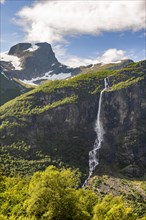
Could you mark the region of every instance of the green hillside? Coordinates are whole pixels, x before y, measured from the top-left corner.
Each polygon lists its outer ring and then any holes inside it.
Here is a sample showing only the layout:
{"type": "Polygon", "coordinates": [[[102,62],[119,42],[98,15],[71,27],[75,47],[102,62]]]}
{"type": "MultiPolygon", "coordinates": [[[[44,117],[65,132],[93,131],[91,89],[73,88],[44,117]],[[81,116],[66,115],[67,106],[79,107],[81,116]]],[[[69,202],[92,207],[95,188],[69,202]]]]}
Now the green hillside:
{"type": "Polygon", "coordinates": [[[145,166],[146,146],[146,139],[145,135],[146,131],[146,91],[145,87],[146,79],[146,62],[142,61],[137,63],[133,63],[126,67],[120,70],[107,70],[93,71],[75,76],[66,80],[59,80],[47,82],[26,93],[21,95],[6,103],[0,107],[0,164],[3,175],[0,173],[0,219],[5,220],[51,219],[100,220],[104,219],[125,220],[145,220],[146,210],[145,166]],[[99,164],[95,170],[94,174],[88,182],[85,188],[81,189],[82,184],[88,175],[88,170],[89,152],[93,147],[96,136],[94,129],[98,108],[100,92],[104,87],[104,78],[109,77],[110,88],[104,92],[102,102],[102,120],[105,132],[103,145],[99,152],[99,164]],[[55,165],[55,167],[48,165],[55,165]]]}
{"type": "Polygon", "coordinates": [[[0,128],[1,142],[1,146],[0,153],[2,156],[1,160],[2,168],[6,174],[12,174],[16,172],[23,174],[27,173],[31,173],[39,169],[44,169],[46,165],[53,164],[62,166],[66,166],[70,165],[74,167],[80,167],[84,174],[88,172],[88,153],[92,146],[95,138],[95,134],[93,130],[97,112],[99,93],[104,87],[104,78],[109,76],[111,87],[107,92],[112,93],[132,86],[144,80],[145,74],[145,61],[131,64],[128,67],[121,70],[115,71],[104,70],[76,76],[66,80],[47,82],[31,91],[20,96],[4,104],[0,109],[0,116],[1,124],[0,128]]]}
{"type": "Polygon", "coordinates": [[[104,81],[103,83],[104,78],[110,76],[111,84],[112,85],[109,92],[115,90],[121,89],[132,85],[144,79],[145,73],[145,62],[133,63],[129,65],[129,66],[118,71],[108,70],[102,70],[96,72],[92,71],[87,74],[80,74],[69,79],[65,80],[59,80],[51,81],[47,82],[42,85],[38,86],[37,88],[32,91],[21,96],[9,102],[1,108],[1,113],[2,118],[6,116],[20,116],[28,115],[39,114],[46,111],[51,108],[51,109],[63,104],[64,104],[87,98],[90,96],[94,95],[102,90],[104,86],[104,81]],[[54,94],[53,93],[57,95],[57,100],[51,102],[47,105],[42,105],[42,103],[36,102],[37,97],[41,96],[45,96],[45,94],[54,94]],[[66,90],[65,94],[56,94],[58,89],[61,93],[62,88],[66,90]],[[69,96],[68,91],[73,93],[73,95],[69,96]],[[7,108],[7,112],[5,112],[5,108],[7,108]]]}
{"type": "Polygon", "coordinates": [[[33,87],[28,86],[20,82],[19,80],[15,79],[11,79],[11,80],[9,79],[1,73],[0,74],[0,105],[2,105],[18,96],[19,96],[24,93],[27,92],[33,88],[33,87]]]}

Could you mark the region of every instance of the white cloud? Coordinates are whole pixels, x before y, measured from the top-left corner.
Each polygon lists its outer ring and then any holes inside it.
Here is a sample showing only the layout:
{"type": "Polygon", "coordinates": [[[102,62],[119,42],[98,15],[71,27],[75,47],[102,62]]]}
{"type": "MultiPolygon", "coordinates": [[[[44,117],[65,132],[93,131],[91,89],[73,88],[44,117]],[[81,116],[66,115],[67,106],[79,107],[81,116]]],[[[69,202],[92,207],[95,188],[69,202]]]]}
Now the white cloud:
{"type": "Polygon", "coordinates": [[[105,51],[101,54],[96,57],[83,58],[69,54],[68,55],[67,50],[62,47],[62,45],[57,46],[53,47],[53,51],[54,50],[56,55],[59,60],[60,61],[65,64],[72,67],[85,66],[91,64],[103,63],[104,64],[109,63],[113,63],[121,61],[123,59],[131,58],[131,54],[129,54],[125,51],[116,49],[117,48],[111,48],[105,51]]]}
{"type": "Polygon", "coordinates": [[[114,48],[113,49],[109,49],[103,53],[103,54],[99,59],[101,62],[106,63],[110,63],[117,62],[123,59],[124,59],[128,58],[125,56],[126,52],[127,51],[119,50],[118,50],[114,48]]]}
{"type": "Polygon", "coordinates": [[[98,63],[98,60],[94,59],[82,58],[77,56],[73,56],[72,55],[68,56],[68,58],[62,62],[65,64],[72,67],[87,66],[87,65],[92,64],[98,63]]]}
{"type": "Polygon", "coordinates": [[[4,0],[0,0],[0,4],[1,2],[2,4],[6,1],[4,0]]]}
{"type": "Polygon", "coordinates": [[[105,1],[94,1],[90,0],[86,1],[55,1],[45,0],[47,1],[35,2],[31,7],[24,7],[17,15],[17,23],[22,27],[26,34],[26,40],[31,42],[35,41],[46,41],[50,43],[55,42],[61,42],[65,41],[66,36],[80,35],[85,34],[97,35],[105,31],[119,31],[130,30],[137,31],[145,27],[145,1],[141,0],[135,1],[131,0],[125,1],[115,1],[111,0],[105,1]]]}

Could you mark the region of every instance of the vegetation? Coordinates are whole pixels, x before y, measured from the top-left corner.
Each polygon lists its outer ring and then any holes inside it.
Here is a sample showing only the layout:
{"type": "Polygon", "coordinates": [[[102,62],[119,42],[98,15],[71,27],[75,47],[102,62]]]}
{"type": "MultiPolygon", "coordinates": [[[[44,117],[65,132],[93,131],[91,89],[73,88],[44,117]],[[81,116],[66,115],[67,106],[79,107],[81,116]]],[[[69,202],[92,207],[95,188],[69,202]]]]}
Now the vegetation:
{"type": "Polygon", "coordinates": [[[0,73],[0,105],[2,105],[8,101],[20,95],[21,95],[21,89],[12,81],[11,81],[5,77],[5,76],[0,73]]]}
{"type": "Polygon", "coordinates": [[[140,77],[136,77],[138,78],[133,77],[129,79],[124,81],[123,83],[123,81],[113,85],[111,89],[108,91],[113,91],[121,89],[126,88],[133,85],[134,84],[135,84],[144,79],[144,76],[140,77]]]}
{"type": "MultiPolygon", "coordinates": [[[[81,188],[80,177],[84,179],[88,171],[88,156],[90,137],[88,128],[86,132],[86,124],[81,121],[83,128],[77,127],[75,131],[67,132],[63,130],[62,123],[58,123],[55,128],[55,122],[50,120],[54,110],[70,106],[77,107],[83,104],[83,108],[88,104],[90,100],[97,100],[100,92],[104,87],[103,79],[108,76],[110,77],[111,88],[107,92],[112,92],[129,87],[144,80],[145,66],[145,62],[141,62],[131,64],[127,67],[117,71],[103,70],[86,74],[81,74],[66,80],[59,80],[47,82],[20,96],[4,104],[0,109],[0,133],[2,146],[0,148],[0,163],[5,176],[0,173],[0,220],[35,220],[39,219],[48,220],[63,220],[61,219],[74,220],[145,220],[146,210],[145,196],[146,186],[144,181],[137,181],[119,178],[112,178],[107,175],[94,177],[94,181],[85,188],[81,188]],[[82,172],[81,174],[68,168],[69,164],[74,168],[78,167],[82,172]],[[45,124],[46,116],[50,117],[45,124]],[[45,132],[47,129],[47,133],[40,134],[40,132],[45,132]],[[58,130],[61,131],[58,138],[58,130]],[[50,136],[50,126],[52,133],[50,136]],[[78,164],[81,164],[81,169],[78,164]],[[54,166],[48,166],[53,164],[54,166]]],[[[129,142],[137,140],[130,134],[129,142]]],[[[145,122],[145,113],[142,114],[145,122]]],[[[87,111],[82,113],[88,114],[87,111]]],[[[74,119],[74,111],[72,116],[74,119]]],[[[139,121],[140,125],[143,123],[139,121]]],[[[136,129],[136,136],[138,134],[136,129]]]]}
{"type": "MultiPolygon", "coordinates": [[[[135,180],[137,179],[126,178],[118,172],[118,173],[113,170],[115,169],[112,169],[113,175],[102,175],[98,176],[98,175],[91,178],[88,184],[88,189],[92,190],[97,193],[98,196],[104,198],[105,196],[106,195],[111,193],[115,196],[122,195],[122,196],[127,203],[128,204],[132,207],[133,207],[134,212],[138,214],[139,217],[146,216],[146,199],[145,201],[146,196],[145,185],[146,187],[146,182],[144,177],[140,179],[135,180]]],[[[106,207],[108,206],[107,204],[106,207]]]]}
{"type": "MultiPolygon", "coordinates": [[[[111,88],[106,91],[113,92],[116,90],[123,89],[133,85],[144,79],[145,61],[137,63],[133,63],[126,67],[120,70],[108,70],[92,71],[86,74],[83,73],[66,80],[61,80],[49,81],[18,97],[6,103],[0,107],[0,134],[2,142],[2,146],[0,149],[2,168],[6,175],[12,175],[17,172],[21,174],[32,173],[38,170],[43,170],[47,165],[54,164],[54,165],[61,164],[64,166],[66,164],[73,167],[79,167],[80,158],[83,158],[82,167],[87,174],[88,171],[87,164],[88,156],[88,150],[90,146],[88,140],[88,135],[84,134],[84,130],[79,127],[77,131],[72,131],[71,135],[68,132],[68,143],[62,134],[56,139],[48,136],[40,140],[39,135],[35,136],[36,141],[32,145],[30,136],[33,135],[34,125],[38,118],[44,117],[46,115],[52,115],[54,110],[55,111],[60,108],[65,109],[69,106],[72,106],[79,109],[81,105],[86,105],[91,103],[91,99],[96,104],[100,92],[104,87],[104,77],[110,77],[111,88]],[[23,146],[27,146],[27,157],[23,150],[23,146]],[[79,135],[81,137],[76,139],[79,135]]],[[[42,130],[48,130],[50,125],[46,125],[44,119],[42,130]]],[[[62,125],[57,124],[58,129],[62,130],[62,125]]],[[[50,124],[51,128],[56,125],[50,124]]],[[[38,128],[40,127],[40,121],[39,123],[38,128]]],[[[54,138],[56,133],[53,133],[54,138]]]]}
{"type": "MultiPolygon", "coordinates": [[[[70,103],[70,100],[79,101],[86,98],[90,97],[98,93],[102,90],[103,86],[103,79],[108,76],[110,76],[111,89],[110,87],[109,91],[118,90],[133,85],[139,81],[144,79],[145,63],[144,61],[137,63],[132,63],[127,67],[117,71],[115,70],[102,70],[95,72],[90,72],[87,74],[80,74],[69,79],[65,80],[56,80],[47,82],[37,87],[31,91],[18,97],[2,106],[0,109],[0,116],[3,118],[7,116],[16,116],[20,117],[26,115],[38,114],[48,110],[48,109],[56,107],[60,105],[70,103]],[[47,99],[47,95],[51,96],[56,93],[56,99],[44,104],[43,100],[47,99]],[[67,93],[73,93],[70,97],[67,93]],[[7,109],[7,111],[4,110],[7,109]]],[[[16,78],[15,81],[19,81],[16,78]]]]}
{"type": "Polygon", "coordinates": [[[102,198],[98,197],[95,192],[88,189],[83,188],[79,188],[80,179],[80,175],[77,170],[65,169],[60,170],[53,166],[49,166],[45,171],[41,172],[37,172],[31,177],[26,176],[22,178],[18,177],[7,177],[0,175],[0,219],[3,220],[45,220],[60,220],[64,219],[73,220],[118,220],[134,220],[143,219],[138,217],[137,213],[134,212],[133,208],[126,203],[120,195],[115,197],[110,194],[102,198]]]}
{"type": "Polygon", "coordinates": [[[13,80],[17,83],[24,88],[29,89],[37,88],[35,87],[38,85],[33,85],[27,84],[14,77],[13,76],[13,80]]]}
{"type": "Polygon", "coordinates": [[[0,74],[0,105],[2,105],[9,101],[10,100],[14,99],[16,97],[20,96],[20,95],[29,91],[34,88],[36,87],[26,85],[20,82],[18,79],[14,78],[10,80],[11,79],[9,79],[1,73],[0,74]]]}
{"type": "Polygon", "coordinates": [[[96,93],[100,91],[102,87],[103,83],[103,77],[104,79],[107,75],[112,74],[112,71],[102,71],[102,72],[87,74],[81,74],[70,79],[66,80],[60,80],[50,81],[42,85],[27,93],[22,95],[11,101],[2,106],[0,110],[2,118],[6,116],[14,116],[18,117],[26,115],[36,114],[47,110],[52,107],[54,108],[56,107],[56,103],[57,101],[57,106],[62,104],[62,102],[66,104],[69,103],[71,99],[75,101],[77,97],[78,99],[79,100],[84,99],[91,95],[96,89],[96,93]],[[47,103],[47,104],[43,102],[47,99],[48,95],[50,96],[54,96],[54,92],[56,95],[55,100],[51,100],[51,102],[47,103]],[[66,93],[72,94],[71,96],[66,93]],[[7,111],[4,110],[7,108],[7,111]]]}

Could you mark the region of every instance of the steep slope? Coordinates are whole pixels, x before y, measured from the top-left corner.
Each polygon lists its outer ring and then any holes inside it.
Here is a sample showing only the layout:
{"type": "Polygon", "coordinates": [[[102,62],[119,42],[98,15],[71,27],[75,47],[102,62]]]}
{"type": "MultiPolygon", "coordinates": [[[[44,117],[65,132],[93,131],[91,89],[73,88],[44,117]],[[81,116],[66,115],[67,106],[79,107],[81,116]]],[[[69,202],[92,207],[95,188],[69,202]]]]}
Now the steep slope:
{"type": "Polygon", "coordinates": [[[16,85],[15,84],[15,83],[11,81],[2,74],[0,72],[0,105],[1,105],[10,100],[16,97],[17,96],[21,95],[21,89],[16,85]]]}
{"type": "Polygon", "coordinates": [[[34,44],[28,43],[20,43],[15,45],[10,48],[9,52],[1,53],[1,57],[0,66],[2,70],[7,77],[11,79],[14,77],[21,80],[27,84],[39,84],[44,81],[48,80],[63,79],[73,76],[82,72],[85,73],[102,69],[108,69],[115,70],[120,69],[129,64],[133,62],[132,60],[122,60],[118,62],[108,64],[100,63],[94,65],[90,65],[76,68],[72,68],[62,64],[57,60],[50,44],[43,42],[45,43],[38,43],[34,44]]]}
{"type": "Polygon", "coordinates": [[[29,43],[19,43],[10,48],[9,52],[7,53],[2,53],[1,55],[1,59],[0,64],[2,69],[3,67],[3,72],[8,76],[6,77],[12,78],[14,77],[18,79],[24,80],[29,83],[38,83],[41,81],[54,78],[57,79],[61,79],[69,77],[80,72],[81,71],[77,68],[73,68],[67,67],[68,66],[62,64],[57,60],[50,44],[46,43],[38,43],[33,45],[29,43]]]}
{"type": "Polygon", "coordinates": [[[11,79],[5,74],[3,70],[4,68],[3,69],[0,65],[0,105],[2,105],[8,101],[15,98],[16,97],[24,93],[29,91],[35,87],[34,85],[27,85],[24,83],[23,83],[17,79],[15,78],[11,78],[11,79]]]}
{"type": "Polygon", "coordinates": [[[96,135],[94,131],[94,125],[98,108],[99,95],[104,85],[103,81],[105,77],[109,76],[111,86],[109,90],[105,92],[103,97],[102,112],[103,124],[105,131],[105,135],[103,145],[100,151],[100,163],[95,172],[101,173],[110,172],[113,168],[113,173],[121,172],[125,175],[139,176],[143,176],[145,171],[145,163],[144,159],[146,156],[145,147],[145,138],[146,124],[145,111],[146,105],[144,97],[146,95],[145,84],[146,63],[143,60],[142,62],[130,64],[128,67],[118,71],[109,71],[104,70],[87,74],[81,74],[67,80],[48,82],[25,94],[7,103],[0,108],[1,125],[0,129],[1,139],[1,146],[0,150],[1,158],[1,165],[4,171],[7,175],[14,172],[25,173],[31,173],[36,170],[42,169],[52,163],[61,166],[67,166],[78,167],[84,174],[88,175],[88,153],[92,148],[96,135]],[[127,171],[129,164],[132,168],[133,172],[127,171]],[[134,140],[129,134],[134,135],[134,140]],[[136,168],[138,172],[133,171],[136,168]]]}
{"type": "Polygon", "coordinates": [[[84,66],[80,67],[81,71],[81,72],[86,73],[93,71],[104,70],[102,69],[113,70],[119,70],[127,66],[132,63],[133,63],[133,60],[128,59],[124,59],[122,60],[117,62],[109,63],[102,63],[92,64],[85,67],[84,66]]]}
{"type": "Polygon", "coordinates": [[[86,188],[92,189],[98,196],[102,198],[106,195],[109,194],[107,195],[111,194],[115,196],[122,196],[126,202],[127,204],[131,205],[134,209],[134,211],[139,215],[137,216],[142,217],[146,216],[146,179],[144,178],[140,179],[124,178],[124,176],[103,175],[95,175],[95,176],[91,178],[86,188]]]}
{"type": "Polygon", "coordinates": [[[134,62],[130,60],[123,60],[119,62],[115,63],[107,64],[103,64],[103,63],[92,65],[76,68],[72,68],[62,64],[57,60],[50,44],[46,43],[39,43],[35,44],[27,43],[20,43],[15,45],[10,48],[9,52],[1,53],[0,64],[0,73],[1,71],[0,80],[1,84],[0,93],[1,97],[0,104],[3,104],[8,101],[16,97],[32,88],[37,85],[41,84],[46,81],[51,80],[56,80],[56,79],[60,80],[64,79],[69,78],[82,72],[87,73],[93,71],[101,70],[106,69],[112,69],[110,70],[120,69],[128,64],[134,62]]]}
{"type": "Polygon", "coordinates": [[[16,97],[22,94],[31,90],[32,88],[33,90],[33,86],[30,86],[26,85],[15,79],[14,78],[10,80],[3,72],[4,71],[0,71],[0,105],[2,105],[8,101],[15,98],[16,97]]]}

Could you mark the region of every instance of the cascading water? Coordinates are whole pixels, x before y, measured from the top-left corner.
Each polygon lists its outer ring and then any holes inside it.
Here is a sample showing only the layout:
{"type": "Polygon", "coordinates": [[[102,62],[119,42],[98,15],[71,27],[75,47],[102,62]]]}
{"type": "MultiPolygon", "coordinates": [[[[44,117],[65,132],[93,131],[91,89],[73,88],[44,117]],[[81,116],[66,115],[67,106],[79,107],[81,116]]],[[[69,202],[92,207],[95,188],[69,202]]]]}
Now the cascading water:
{"type": "Polygon", "coordinates": [[[101,112],[102,98],[104,91],[108,89],[109,87],[109,79],[108,77],[104,79],[104,89],[101,91],[99,100],[98,109],[97,117],[95,125],[95,129],[94,129],[97,135],[97,137],[94,143],[93,150],[92,149],[89,153],[89,173],[88,177],[83,185],[83,187],[86,185],[90,177],[92,176],[93,172],[98,164],[99,164],[99,160],[98,153],[100,148],[103,141],[104,131],[101,118],[101,112]]]}

